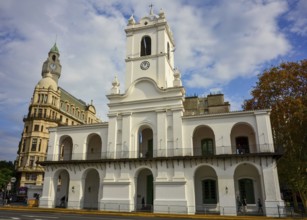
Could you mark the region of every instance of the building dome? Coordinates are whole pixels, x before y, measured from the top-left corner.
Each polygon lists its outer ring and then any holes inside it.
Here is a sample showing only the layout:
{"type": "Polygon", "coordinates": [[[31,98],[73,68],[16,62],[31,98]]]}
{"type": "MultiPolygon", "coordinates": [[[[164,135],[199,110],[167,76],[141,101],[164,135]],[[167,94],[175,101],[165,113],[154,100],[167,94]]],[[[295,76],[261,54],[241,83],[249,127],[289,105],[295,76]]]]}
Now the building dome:
{"type": "Polygon", "coordinates": [[[51,73],[47,73],[44,77],[45,78],[43,78],[38,82],[37,86],[39,86],[41,88],[47,88],[45,89],[52,88],[53,90],[57,90],[58,85],[57,84],[52,77],[51,73]]]}

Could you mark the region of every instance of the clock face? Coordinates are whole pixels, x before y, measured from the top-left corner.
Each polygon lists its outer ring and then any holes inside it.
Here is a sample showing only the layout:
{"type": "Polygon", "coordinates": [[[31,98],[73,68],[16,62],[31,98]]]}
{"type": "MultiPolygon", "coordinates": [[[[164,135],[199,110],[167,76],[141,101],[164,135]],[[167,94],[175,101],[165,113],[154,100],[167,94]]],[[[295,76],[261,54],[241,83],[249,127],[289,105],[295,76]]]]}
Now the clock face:
{"type": "Polygon", "coordinates": [[[50,63],[50,67],[53,71],[54,70],[56,69],[56,64],[52,63],[51,65],[50,63]]]}
{"type": "Polygon", "coordinates": [[[140,64],[140,68],[143,70],[147,70],[150,66],[150,65],[149,61],[144,61],[140,64]]]}

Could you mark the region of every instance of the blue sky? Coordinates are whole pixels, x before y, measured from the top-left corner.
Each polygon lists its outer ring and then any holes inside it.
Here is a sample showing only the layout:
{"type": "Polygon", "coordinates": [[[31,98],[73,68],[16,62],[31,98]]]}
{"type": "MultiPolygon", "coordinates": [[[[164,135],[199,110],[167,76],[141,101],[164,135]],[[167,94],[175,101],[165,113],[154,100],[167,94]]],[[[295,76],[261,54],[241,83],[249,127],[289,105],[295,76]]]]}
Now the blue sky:
{"type": "Polygon", "coordinates": [[[225,100],[231,102],[231,110],[239,110],[244,99],[250,98],[250,91],[257,81],[257,75],[266,69],[285,61],[298,61],[307,58],[307,0],[202,0],[127,0],[123,1],[117,0],[73,0],[39,0],[0,0],[0,7],[0,160],[15,160],[23,125],[22,117],[27,114],[29,104],[35,86],[41,78],[41,69],[50,49],[56,40],[61,56],[62,74],[58,85],[88,103],[93,100],[99,115],[103,121],[107,121],[107,100],[105,96],[109,93],[114,76],[117,75],[121,84],[121,92],[125,91],[124,85],[125,69],[125,34],[124,29],[131,14],[138,20],[149,13],[149,6],[152,2],[156,15],[162,7],[174,35],[176,45],[175,58],[175,65],[180,70],[187,95],[206,95],[212,92],[221,92],[225,94],[225,100]]]}

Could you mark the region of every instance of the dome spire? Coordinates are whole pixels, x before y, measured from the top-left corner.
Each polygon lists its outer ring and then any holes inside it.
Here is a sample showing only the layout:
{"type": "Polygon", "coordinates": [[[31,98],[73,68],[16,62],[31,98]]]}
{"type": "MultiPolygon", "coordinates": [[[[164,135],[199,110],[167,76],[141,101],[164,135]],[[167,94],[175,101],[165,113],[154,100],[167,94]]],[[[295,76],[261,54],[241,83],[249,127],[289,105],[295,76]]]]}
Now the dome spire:
{"type": "Polygon", "coordinates": [[[56,41],[53,46],[50,50],[49,52],[51,53],[51,52],[59,54],[59,50],[56,44],[56,41]]]}

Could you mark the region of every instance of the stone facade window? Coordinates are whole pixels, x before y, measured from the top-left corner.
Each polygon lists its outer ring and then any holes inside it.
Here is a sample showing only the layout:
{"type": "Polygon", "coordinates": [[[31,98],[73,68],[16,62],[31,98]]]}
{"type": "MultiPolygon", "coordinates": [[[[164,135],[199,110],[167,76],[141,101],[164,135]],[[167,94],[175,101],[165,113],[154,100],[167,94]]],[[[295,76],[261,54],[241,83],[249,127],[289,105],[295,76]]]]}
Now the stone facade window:
{"type": "Polygon", "coordinates": [[[32,141],[31,151],[36,151],[37,145],[37,138],[33,138],[32,141]]]}
{"type": "Polygon", "coordinates": [[[39,125],[34,125],[34,131],[39,131],[39,125]]]}
{"type": "Polygon", "coordinates": [[[35,166],[34,165],[34,156],[30,156],[29,165],[31,167],[35,166]]]}
{"type": "Polygon", "coordinates": [[[37,174],[36,174],[28,173],[30,174],[26,174],[26,180],[31,180],[35,181],[37,178],[37,174]]]}

